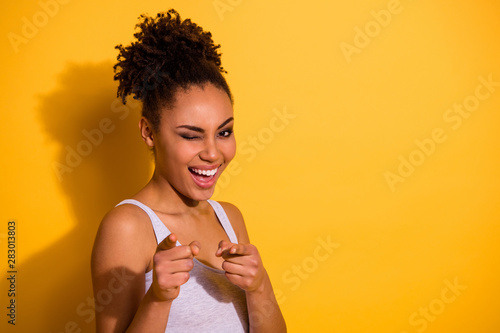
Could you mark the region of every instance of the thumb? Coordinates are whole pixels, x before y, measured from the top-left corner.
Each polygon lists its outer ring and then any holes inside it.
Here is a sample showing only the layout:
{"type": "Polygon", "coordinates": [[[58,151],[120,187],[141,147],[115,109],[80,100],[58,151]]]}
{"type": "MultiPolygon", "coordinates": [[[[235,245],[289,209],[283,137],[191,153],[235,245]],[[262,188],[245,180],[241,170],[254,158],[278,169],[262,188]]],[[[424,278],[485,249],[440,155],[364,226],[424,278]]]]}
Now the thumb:
{"type": "Polygon", "coordinates": [[[219,242],[219,245],[215,255],[218,257],[222,256],[223,252],[231,248],[234,244],[226,241],[224,240],[223,240],[219,242]]]}
{"type": "Polygon", "coordinates": [[[158,243],[157,252],[159,251],[166,250],[176,247],[177,236],[174,234],[172,233],[166,237],[159,245],[158,243]]]}
{"type": "Polygon", "coordinates": [[[191,251],[193,255],[194,256],[198,255],[199,252],[201,247],[200,243],[197,241],[192,241],[189,245],[191,249],[191,251]]]}

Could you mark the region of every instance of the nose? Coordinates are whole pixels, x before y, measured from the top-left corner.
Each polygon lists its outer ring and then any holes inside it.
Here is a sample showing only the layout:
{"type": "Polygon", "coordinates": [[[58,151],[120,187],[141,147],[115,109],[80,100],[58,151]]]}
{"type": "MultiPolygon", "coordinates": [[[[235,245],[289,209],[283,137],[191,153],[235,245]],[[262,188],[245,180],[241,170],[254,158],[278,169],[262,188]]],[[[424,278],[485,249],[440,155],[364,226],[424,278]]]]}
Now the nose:
{"type": "Polygon", "coordinates": [[[217,161],[219,158],[221,154],[219,149],[215,138],[205,139],[203,149],[199,154],[200,158],[204,161],[211,162],[217,161]]]}

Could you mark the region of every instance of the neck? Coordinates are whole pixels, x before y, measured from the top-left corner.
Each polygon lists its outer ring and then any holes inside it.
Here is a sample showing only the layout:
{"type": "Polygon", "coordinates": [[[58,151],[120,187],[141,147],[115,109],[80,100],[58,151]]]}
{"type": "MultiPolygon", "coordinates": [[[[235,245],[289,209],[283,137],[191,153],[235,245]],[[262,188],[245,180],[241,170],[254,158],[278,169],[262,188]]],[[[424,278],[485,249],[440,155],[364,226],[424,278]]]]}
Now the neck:
{"type": "Polygon", "coordinates": [[[192,213],[199,208],[200,201],[192,199],[181,194],[164,178],[159,175],[155,169],[155,171],[151,179],[141,192],[141,196],[151,205],[153,209],[170,214],[188,214],[192,213]]]}

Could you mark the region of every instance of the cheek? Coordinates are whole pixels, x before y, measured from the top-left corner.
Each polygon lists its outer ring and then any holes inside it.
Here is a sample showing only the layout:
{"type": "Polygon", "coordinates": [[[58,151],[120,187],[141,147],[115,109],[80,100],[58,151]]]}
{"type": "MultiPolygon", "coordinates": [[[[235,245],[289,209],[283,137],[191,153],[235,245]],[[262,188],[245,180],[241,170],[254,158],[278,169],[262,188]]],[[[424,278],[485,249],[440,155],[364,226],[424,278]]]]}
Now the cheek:
{"type": "Polygon", "coordinates": [[[234,158],[236,151],[236,143],[234,139],[233,137],[233,139],[228,141],[224,148],[224,156],[226,161],[228,162],[234,158]]]}
{"type": "Polygon", "coordinates": [[[171,147],[165,154],[167,160],[172,164],[184,163],[183,164],[190,162],[193,158],[198,152],[197,148],[189,144],[179,144],[171,147]]]}

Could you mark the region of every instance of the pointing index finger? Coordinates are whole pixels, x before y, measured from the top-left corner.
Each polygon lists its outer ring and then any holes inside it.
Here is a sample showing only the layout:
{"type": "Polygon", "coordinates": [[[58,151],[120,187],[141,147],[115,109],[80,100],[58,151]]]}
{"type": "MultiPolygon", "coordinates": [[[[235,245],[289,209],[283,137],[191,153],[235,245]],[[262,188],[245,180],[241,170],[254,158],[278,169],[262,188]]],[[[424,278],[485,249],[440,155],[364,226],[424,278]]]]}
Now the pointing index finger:
{"type": "Polygon", "coordinates": [[[247,247],[243,244],[231,244],[222,254],[223,258],[228,258],[237,256],[241,256],[248,255],[247,247]]]}
{"type": "Polygon", "coordinates": [[[219,242],[218,248],[215,255],[219,257],[222,256],[223,253],[230,248],[233,244],[224,240],[223,240],[219,242]]]}
{"type": "Polygon", "coordinates": [[[177,237],[175,234],[172,233],[166,237],[159,245],[158,243],[157,251],[166,250],[176,247],[177,237]]]}

